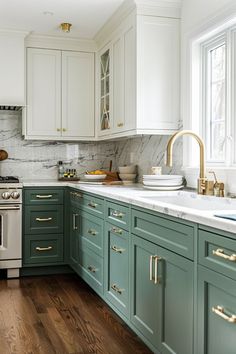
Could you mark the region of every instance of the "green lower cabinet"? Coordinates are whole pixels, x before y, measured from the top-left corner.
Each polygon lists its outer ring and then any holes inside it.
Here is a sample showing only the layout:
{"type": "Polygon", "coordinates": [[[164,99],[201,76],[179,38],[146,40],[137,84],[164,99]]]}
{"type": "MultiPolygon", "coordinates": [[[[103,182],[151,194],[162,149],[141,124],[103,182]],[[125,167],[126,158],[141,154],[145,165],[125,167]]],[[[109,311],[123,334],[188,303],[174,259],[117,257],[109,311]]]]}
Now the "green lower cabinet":
{"type": "Polygon", "coordinates": [[[153,346],[156,352],[160,352],[166,354],[189,354],[193,353],[193,263],[188,260],[139,237],[132,235],[132,248],[131,311],[131,321],[134,325],[153,346]]]}
{"type": "Polygon", "coordinates": [[[80,226],[79,222],[80,216],[79,212],[80,212],[78,208],[74,206],[71,206],[69,215],[70,221],[70,228],[69,226],[70,231],[69,238],[70,238],[69,247],[69,263],[71,267],[75,270],[77,269],[78,263],[78,255],[79,231],[80,226]]]}
{"type": "Polygon", "coordinates": [[[196,353],[207,354],[236,354],[236,281],[201,266],[199,266],[198,269],[198,347],[196,353]]]}
{"type": "Polygon", "coordinates": [[[105,232],[105,295],[107,300],[112,304],[123,314],[127,317],[129,317],[129,249],[129,233],[119,227],[106,223],[105,232]]]}

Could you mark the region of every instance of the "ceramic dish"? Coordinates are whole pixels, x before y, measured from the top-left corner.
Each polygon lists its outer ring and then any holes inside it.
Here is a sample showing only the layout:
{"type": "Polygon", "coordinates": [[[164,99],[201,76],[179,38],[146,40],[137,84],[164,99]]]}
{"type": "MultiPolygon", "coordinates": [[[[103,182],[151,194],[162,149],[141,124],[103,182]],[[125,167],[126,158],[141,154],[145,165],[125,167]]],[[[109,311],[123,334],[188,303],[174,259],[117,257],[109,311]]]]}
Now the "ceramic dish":
{"type": "Polygon", "coordinates": [[[105,179],[107,175],[106,174],[98,175],[93,175],[85,174],[83,178],[85,180],[96,181],[100,181],[105,179]]]}
{"type": "Polygon", "coordinates": [[[183,179],[183,176],[181,175],[143,175],[143,179],[146,180],[166,180],[179,179],[183,179]]]}
{"type": "Polygon", "coordinates": [[[150,180],[143,180],[143,184],[149,186],[157,186],[155,187],[162,186],[178,186],[183,184],[183,179],[181,178],[182,179],[170,180],[160,180],[156,181],[150,180]]]}
{"type": "Polygon", "coordinates": [[[146,189],[152,190],[167,191],[171,191],[178,190],[184,188],[184,185],[174,186],[169,186],[169,187],[167,186],[163,187],[159,186],[161,187],[145,186],[146,185],[142,186],[146,189]]]}
{"type": "Polygon", "coordinates": [[[130,181],[135,179],[137,175],[135,174],[121,174],[120,172],[119,177],[123,180],[130,181]]]}
{"type": "Polygon", "coordinates": [[[131,165],[127,166],[122,166],[118,167],[120,173],[123,174],[134,174],[136,171],[136,165],[131,165]]]}

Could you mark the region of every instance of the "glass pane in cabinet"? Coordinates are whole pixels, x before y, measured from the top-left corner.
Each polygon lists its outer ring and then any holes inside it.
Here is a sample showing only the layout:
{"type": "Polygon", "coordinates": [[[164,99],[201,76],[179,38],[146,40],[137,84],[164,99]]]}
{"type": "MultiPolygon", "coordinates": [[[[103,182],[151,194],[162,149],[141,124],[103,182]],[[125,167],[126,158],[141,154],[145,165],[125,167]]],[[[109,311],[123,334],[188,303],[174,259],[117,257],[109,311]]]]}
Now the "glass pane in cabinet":
{"type": "Polygon", "coordinates": [[[102,98],[105,94],[105,79],[103,79],[105,78],[101,79],[101,96],[102,98]]]}
{"type": "Polygon", "coordinates": [[[109,100],[109,95],[106,95],[106,98],[105,103],[106,101],[105,106],[106,110],[108,113],[110,109],[109,100]]]}
{"type": "Polygon", "coordinates": [[[105,77],[109,72],[109,50],[107,50],[101,57],[101,78],[105,77]]]}
{"type": "Polygon", "coordinates": [[[110,93],[109,92],[109,76],[106,76],[106,80],[105,78],[106,82],[105,80],[106,84],[106,94],[110,93]]]}

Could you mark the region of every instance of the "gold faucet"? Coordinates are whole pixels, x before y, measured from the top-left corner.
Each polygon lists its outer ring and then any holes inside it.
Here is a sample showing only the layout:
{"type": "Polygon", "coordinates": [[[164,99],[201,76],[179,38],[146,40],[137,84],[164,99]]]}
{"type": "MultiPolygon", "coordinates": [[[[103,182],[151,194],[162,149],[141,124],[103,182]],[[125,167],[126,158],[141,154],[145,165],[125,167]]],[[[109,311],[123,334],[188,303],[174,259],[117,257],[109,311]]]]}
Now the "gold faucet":
{"type": "Polygon", "coordinates": [[[197,188],[198,194],[212,194],[213,188],[212,181],[208,181],[205,175],[205,146],[203,140],[195,133],[190,130],[184,130],[177,132],[169,139],[167,147],[167,158],[166,165],[171,167],[172,165],[173,145],[176,140],[180,137],[184,135],[189,135],[193,137],[198,142],[200,149],[200,174],[198,180],[198,186],[197,188]]]}

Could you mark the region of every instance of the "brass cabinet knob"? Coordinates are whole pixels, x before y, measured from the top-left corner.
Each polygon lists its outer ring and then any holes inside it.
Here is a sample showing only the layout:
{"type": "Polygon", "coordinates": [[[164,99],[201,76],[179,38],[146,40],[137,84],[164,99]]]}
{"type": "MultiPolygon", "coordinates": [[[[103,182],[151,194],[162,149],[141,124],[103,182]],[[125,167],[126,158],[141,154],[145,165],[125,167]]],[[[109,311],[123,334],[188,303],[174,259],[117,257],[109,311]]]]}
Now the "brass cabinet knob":
{"type": "Polygon", "coordinates": [[[66,132],[66,129],[64,128],[61,130],[64,132],[66,132]]]}
{"type": "Polygon", "coordinates": [[[117,127],[123,127],[124,124],[123,123],[119,123],[118,122],[117,127]]]}
{"type": "Polygon", "coordinates": [[[62,130],[59,128],[57,128],[57,132],[60,132],[62,130]]]}

